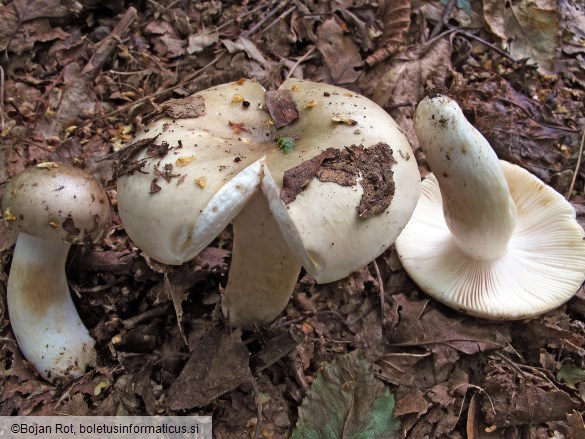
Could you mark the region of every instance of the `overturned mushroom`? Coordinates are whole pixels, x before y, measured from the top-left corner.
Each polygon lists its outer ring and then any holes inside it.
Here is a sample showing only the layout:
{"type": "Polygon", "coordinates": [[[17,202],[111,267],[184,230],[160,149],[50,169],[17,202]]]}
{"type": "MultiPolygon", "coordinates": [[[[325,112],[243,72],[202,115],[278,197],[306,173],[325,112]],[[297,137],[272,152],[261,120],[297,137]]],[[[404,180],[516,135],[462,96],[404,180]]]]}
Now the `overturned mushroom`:
{"type": "Polygon", "coordinates": [[[266,92],[256,81],[244,80],[204,90],[190,97],[165,103],[156,111],[146,115],[147,124],[134,143],[139,151],[122,165],[118,182],[119,211],[128,235],[151,257],[168,264],[181,264],[195,257],[232,221],[234,233],[232,264],[222,306],[232,325],[248,328],[269,323],[283,310],[294,287],[302,265],[319,282],[330,282],[344,277],[369,263],[390,245],[409,219],[419,196],[420,180],[416,163],[406,138],[385,111],[366,98],[338,87],[290,79],[278,91],[266,92]]]}
{"type": "Polygon", "coordinates": [[[19,346],[24,356],[44,378],[51,381],[58,378],[75,378],[84,373],[86,367],[95,365],[96,357],[94,342],[79,317],[70,295],[65,272],[65,262],[71,244],[91,243],[102,237],[111,220],[110,205],[104,189],[86,172],[62,163],[47,162],[27,169],[13,178],[5,188],[2,209],[5,222],[20,232],[17,239],[7,285],[7,303],[11,325],[19,346]]]}
{"type": "Polygon", "coordinates": [[[574,295],[585,278],[585,247],[583,228],[576,222],[574,209],[560,194],[520,167],[499,160],[487,141],[465,118],[460,108],[451,98],[440,93],[423,99],[417,107],[414,120],[416,133],[433,173],[423,181],[420,200],[410,222],[396,241],[397,252],[406,271],[421,289],[445,304],[469,314],[492,319],[519,319],[537,315],[558,307],[574,295]]]}

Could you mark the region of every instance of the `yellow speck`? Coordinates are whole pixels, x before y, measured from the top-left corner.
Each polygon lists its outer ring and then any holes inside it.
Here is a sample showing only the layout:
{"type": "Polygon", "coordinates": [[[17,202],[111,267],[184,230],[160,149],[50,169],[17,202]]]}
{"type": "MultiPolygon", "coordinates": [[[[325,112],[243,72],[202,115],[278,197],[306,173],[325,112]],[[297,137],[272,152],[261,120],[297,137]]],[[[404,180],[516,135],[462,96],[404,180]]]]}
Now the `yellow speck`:
{"type": "Polygon", "coordinates": [[[36,165],[37,168],[46,169],[58,168],[59,167],[58,163],[52,162],[44,162],[36,165]]]}
{"type": "Polygon", "coordinates": [[[239,85],[243,85],[245,83],[246,79],[244,78],[240,78],[239,80],[235,81],[235,84],[239,85]]]}
{"type": "Polygon", "coordinates": [[[343,96],[349,97],[353,97],[354,95],[353,93],[347,92],[343,94],[345,95],[343,96]]]}
{"type": "Polygon", "coordinates": [[[296,92],[300,91],[301,88],[300,87],[298,84],[294,84],[291,88],[292,91],[296,92]]]}
{"type": "Polygon", "coordinates": [[[200,176],[202,177],[197,178],[194,180],[197,185],[202,188],[205,188],[206,182],[206,177],[204,176],[200,176]]]}
{"type": "Polygon", "coordinates": [[[317,104],[317,102],[315,101],[311,101],[307,103],[304,108],[307,109],[315,107],[317,104]]]}
{"type": "Polygon", "coordinates": [[[47,108],[45,111],[45,115],[53,117],[54,115],[55,117],[57,113],[53,110],[51,108],[47,108]]]}
{"type": "Polygon", "coordinates": [[[109,383],[107,380],[103,380],[105,381],[102,381],[96,385],[93,392],[94,396],[96,396],[100,395],[102,390],[109,387],[109,383]]]}
{"type": "Polygon", "coordinates": [[[11,212],[11,208],[9,206],[5,211],[3,215],[4,216],[4,220],[7,222],[15,221],[17,219],[15,215],[11,212]]]}
{"type": "Polygon", "coordinates": [[[273,126],[274,126],[274,121],[271,119],[269,119],[264,122],[266,126],[270,127],[273,126]]]}
{"type": "Polygon", "coordinates": [[[192,162],[196,160],[196,157],[192,155],[192,156],[183,157],[179,157],[176,161],[176,165],[179,167],[183,167],[186,166],[192,162]]]}
{"type": "Polygon", "coordinates": [[[343,114],[334,114],[332,118],[332,121],[336,123],[341,123],[347,125],[354,126],[352,125],[357,125],[357,121],[348,117],[347,115],[343,114]]]}
{"type": "Polygon", "coordinates": [[[55,219],[49,219],[48,224],[51,227],[55,229],[57,229],[59,226],[59,224],[57,220],[55,219]]]}
{"type": "Polygon", "coordinates": [[[122,135],[126,135],[132,133],[134,130],[134,125],[132,124],[129,124],[118,127],[118,129],[122,135]]]}
{"type": "Polygon", "coordinates": [[[232,98],[232,103],[240,103],[244,101],[244,97],[242,95],[238,94],[234,94],[232,98]]]}

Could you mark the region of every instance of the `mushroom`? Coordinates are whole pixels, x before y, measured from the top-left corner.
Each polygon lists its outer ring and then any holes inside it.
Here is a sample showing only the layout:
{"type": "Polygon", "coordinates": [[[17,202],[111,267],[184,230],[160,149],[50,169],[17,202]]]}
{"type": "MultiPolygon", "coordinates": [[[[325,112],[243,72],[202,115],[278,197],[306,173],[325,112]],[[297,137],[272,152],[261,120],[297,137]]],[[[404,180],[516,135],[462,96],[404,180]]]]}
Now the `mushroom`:
{"type": "Polygon", "coordinates": [[[121,166],[118,179],[118,203],[120,216],[130,238],[150,257],[167,264],[181,264],[195,257],[232,221],[234,237],[230,273],[223,295],[222,308],[231,325],[248,329],[269,323],[284,309],[297,281],[302,266],[320,283],[337,280],[366,265],[388,248],[409,219],[419,197],[420,177],[410,145],[392,118],[381,108],[365,97],[334,86],[290,79],[275,91],[266,91],[255,81],[243,80],[214,87],[185,98],[167,102],[144,117],[146,125],[137,136],[121,166]]]}
{"type": "Polygon", "coordinates": [[[396,241],[397,253],[407,273],[423,291],[452,308],[480,317],[507,320],[528,318],[554,309],[572,297],[585,279],[585,252],[584,231],[576,221],[574,208],[558,193],[521,167],[499,160],[488,142],[466,119],[456,102],[444,94],[434,93],[423,99],[417,107],[414,119],[415,131],[433,173],[424,179],[418,204],[411,220],[396,241]]]}
{"type": "Polygon", "coordinates": [[[106,193],[96,180],[84,171],[62,163],[47,162],[26,169],[14,177],[5,187],[2,209],[4,221],[20,232],[17,238],[7,285],[7,303],[11,325],[18,344],[25,358],[33,365],[43,378],[52,381],[58,378],[73,379],[83,374],[87,366],[94,366],[96,361],[95,344],[77,313],[69,292],[65,269],[66,258],[71,244],[90,243],[101,238],[110,224],[111,216],[109,201],[106,193]]]}

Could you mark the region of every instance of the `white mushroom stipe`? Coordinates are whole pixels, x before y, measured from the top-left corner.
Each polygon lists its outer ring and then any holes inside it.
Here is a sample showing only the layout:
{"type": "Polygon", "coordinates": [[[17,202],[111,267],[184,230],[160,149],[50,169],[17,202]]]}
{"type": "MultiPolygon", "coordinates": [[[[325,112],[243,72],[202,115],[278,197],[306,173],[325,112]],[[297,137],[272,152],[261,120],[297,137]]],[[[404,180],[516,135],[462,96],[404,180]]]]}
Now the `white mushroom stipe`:
{"type": "Polygon", "coordinates": [[[583,228],[576,222],[574,209],[561,195],[522,168],[497,159],[487,141],[465,118],[457,104],[446,95],[426,97],[418,106],[414,119],[417,136],[433,173],[423,181],[420,199],[411,220],[396,241],[397,252],[406,271],[422,290],[447,305],[469,314],[491,319],[521,319],[541,314],[560,306],[574,295],[585,278],[585,247],[583,228]]]}
{"type": "Polygon", "coordinates": [[[87,367],[93,367],[96,362],[95,342],[90,336],[79,316],[70,295],[65,275],[65,264],[70,244],[63,242],[55,242],[22,233],[17,238],[8,284],[8,309],[12,328],[21,351],[24,356],[44,378],[50,381],[57,378],[76,378],[83,374],[87,367]]]}
{"type": "Polygon", "coordinates": [[[130,238],[152,258],[170,264],[181,264],[191,259],[215,238],[226,225],[234,221],[234,248],[229,277],[223,300],[222,308],[231,325],[249,329],[269,323],[283,310],[293,290],[301,265],[319,282],[330,282],[344,277],[368,264],[392,244],[412,214],[420,192],[420,176],[410,145],[394,121],[383,109],[364,97],[335,86],[289,79],[277,91],[267,92],[256,81],[242,80],[201,91],[190,97],[162,105],[162,111],[139,132],[133,144],[142,144],[118,179],[118,203],[121,219],[130,238]],[[279,146],[283,138],[291,148],[285,152],[279,146]],[[332,163],[323,169],[322,163],[332,163]]]}
{"type": "Polygon", "coordinates": [[[50,381],[77,378],[96,363],[95,344],[77,313],[69,292],[65,269],[66,258],[71,244],[88,243],[101,239],[110,224],[111,216],[109,201],[104,189],[86,172],[62,163],[48,162],[29,168],[14,177],[5,188],[2,208],[5,223],[21,232],[17,239],[7,285],[7,303],[11,325],[20,349],[25,357],[36,369],[42,377],[50,381]]]}
{"type": "Polygon", "coordinates": [[[239,262],[231,266],[228,283],[223,293],[225,298],[222,303],[223,312],[233,324],[239,327],[250,328],[267,325],[274,319],[274,310],[281,310],[285,308],[290,294],[273,294],[279,291],[291,292],[296,284],[301,268],[296,258],[291,251],[271,213],[266,198],[258,191],[233,221],[234,240],[231,258],[239,262]],[[258,275],[259,269],[262,270],[262,275],[258,275]]]}

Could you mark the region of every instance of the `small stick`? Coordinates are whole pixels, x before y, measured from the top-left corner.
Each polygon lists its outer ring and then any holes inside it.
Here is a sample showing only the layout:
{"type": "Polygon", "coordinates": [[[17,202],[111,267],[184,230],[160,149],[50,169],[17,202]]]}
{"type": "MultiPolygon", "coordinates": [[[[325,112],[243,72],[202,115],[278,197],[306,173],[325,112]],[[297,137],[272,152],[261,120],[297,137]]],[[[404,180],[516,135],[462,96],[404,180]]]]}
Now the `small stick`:
{"type": "Polygon", "coordinates": [[[281,8],[285,5],[287,1],[285,0],[269,12],[253,26],[248,31],[244,32],[244,36],[250,36],[254,33],[262,26],[272,17],[279,12],[281,8]]]}
{"type": "Polygon", "coordinates": [[[460,29],[455,29],[455,32],[460,34],[464,36],[475,40],[488,47],[496,52],[502,56],[514,62],[519,62],[509,54],[503,50],[494,45],[475,35],[471,33],[464,31],[460,29]]]}
{"type": "Polygon", "coordinates": [[[4,118],[4,70],[1,65],[0,68],[0,131],[4,130],[5,125],[4,118]]]}
{"type": "Polygon", "coordinates": [[[216,58],[181,82],[142,98],[138,99],[100,116],[86,120],[77,126],[76,131],[87,125],[96,121],[104,119],[129,109],[135,105],[158,97],[171,92],[175,89],[186,85],[194,81],[199,75],[222,59],[227,52],[223,49],[220,54],[216,56],[216,58]]]}
{"type": "Polygon", "coordinates": [[[274,20],[264,28],[256,34],[256,37],[260,36],[268,30],[279,21],[282,20],[292,13],[297,8],[296,6],[292,6],[281,14],[274,20]]]}
{"type": "Polygon", "coordinates": [[[293,66],[290,70],[285,79],[289,79],[292,75],[295,69],[314,52],[317,48],[317,46],[313,46],[310,50],[305,53],[293,66]]]}
{"type": "Polygon", "coordinates": [[[433,39],[434,37],[438,36],[442,29],[447,23],[457,0],[449,0],[448,4],[447,4],[440,20],[436,23],[429,36],[429,39],[433,39]]]}
{"type": "Polygon", "coordinates": [[[568,191],[566,195],[567,202],[569,200],[574,187],[580,166],[583,153],[585,137],[585,130],[583,130],[581,138],[579,152],[577,162],[575,168],[573,177],[568,191]]]}
{"type": "Polygon", "coordinates": [[[379,286],[380,308],[382,330],[383,332],[384,322],[384,310],[385,296],[385,292],[379,268],[375,259],[372,263],[374,268],[379,286]]]}
{"type": "Polygon", "coordinates": [[[81,72],[82,77],[87,80],[91,80],[96,77],[112,54],[121,36],[125,33],[136,17],[137,13],[136,9],[134,7],[130,7],[121,18],[108,37],[107,37],[101,42],[92,56],[81,72]]]}

